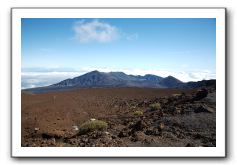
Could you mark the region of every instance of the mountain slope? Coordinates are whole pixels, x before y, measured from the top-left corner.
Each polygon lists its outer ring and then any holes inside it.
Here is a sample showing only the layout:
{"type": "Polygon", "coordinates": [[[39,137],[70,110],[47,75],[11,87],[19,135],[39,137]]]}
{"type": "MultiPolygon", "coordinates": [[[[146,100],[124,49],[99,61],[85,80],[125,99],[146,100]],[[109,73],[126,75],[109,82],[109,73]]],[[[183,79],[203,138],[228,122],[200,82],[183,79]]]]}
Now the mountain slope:
{"type": "Polygon", "coordinates": [[[159,82],[162,78],[158,76],[153,75],[137,76],[132,75],[128,75],[122,72],[110,72],[108,73],[96,71],[92,71],[92,72],[87,73],[78,77],[76,77],[72,79],[68,79],[52,85],[51,87],[70,87],[74,86],[75,87],[162,87],[159,83],[159,82]]]}
{"type": "Polygon", "coordinates": [[[184,84],[184,83],[174,77],[170,76],[169,76],[165,78],[163,78],[160,82],[160,84],[169,88],[174,88],[179,86],[183,84],[184,84]]]}
{"type": "Polygon", "coordinates": [[[71,79],[67,79],[55,84],[49,86],[37,88],[27,89],[22,91],[26,91],[34,93],[42,93],[55,91],[59,91],[70,90],[80,88],[105,87],[132,87],[155,88],[198,88],[204,86],[211,85],[215,85],[215,80],[205,80],[197,82],[191,82],[185,83],[179,80],[174,77],[170,76],[163,78],[159,76],[148,74],[144,76],[136,75],[128,75],[122,72],[112,72],[104,73],[106,72],[101,72],[94,70],[96,71],[89,72],[85,74],[71,79]]]}

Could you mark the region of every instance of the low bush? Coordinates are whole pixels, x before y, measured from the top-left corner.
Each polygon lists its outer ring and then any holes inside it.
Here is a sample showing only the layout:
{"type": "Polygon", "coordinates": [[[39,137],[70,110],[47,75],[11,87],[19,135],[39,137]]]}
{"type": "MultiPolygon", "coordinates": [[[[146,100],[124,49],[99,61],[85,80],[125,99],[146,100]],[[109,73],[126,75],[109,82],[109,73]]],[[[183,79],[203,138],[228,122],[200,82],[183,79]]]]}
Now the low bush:
{"type": "Polygon", "coordinates": [[[155,111],[156,110],[160,110],[161,108],[161,107],[160,103],[153,103],[155,104],[150,104],[149,106],[150,110],[155,111]]]}
{"type": "Polygon", "coordinates": [[[105,121],[97,120],[93,120],[91,121],[92,120],[88,121],[80,125],[79,130],[79,134],[85,134],[85,133],[97,130],[105,130],[108,126],[108,125],[105,121]]]}
{"type": "Polygon", "coordinates": [[[134,115],[137,116],[143,116],[143,111],[139,110],[138,110],[134,112],[134,115]]]}

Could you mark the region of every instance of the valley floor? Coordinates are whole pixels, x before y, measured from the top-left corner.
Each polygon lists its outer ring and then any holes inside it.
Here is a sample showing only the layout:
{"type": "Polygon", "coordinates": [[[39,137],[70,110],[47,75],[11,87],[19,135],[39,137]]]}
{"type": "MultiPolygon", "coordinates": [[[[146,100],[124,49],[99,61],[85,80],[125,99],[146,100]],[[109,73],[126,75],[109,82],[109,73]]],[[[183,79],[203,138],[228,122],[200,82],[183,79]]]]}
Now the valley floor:
{"type": "Polygon", "coordinates": [[[209,87],[201,90],[195,89],[163,89],[141,88],[101,88],[79,89],[74,91],[39,94],[31,94],[22,92],[22,131],[22,146],[26,147],[30,146],[55,147],[104,147],[117,146],[140,147],[144,146],[157,147],[216,147],[216,93],[214,87],[209,87]],[[85,128],[85,123],[96,124],[96,121],[101,121],[102,125],[92,125],[85,128]]]}

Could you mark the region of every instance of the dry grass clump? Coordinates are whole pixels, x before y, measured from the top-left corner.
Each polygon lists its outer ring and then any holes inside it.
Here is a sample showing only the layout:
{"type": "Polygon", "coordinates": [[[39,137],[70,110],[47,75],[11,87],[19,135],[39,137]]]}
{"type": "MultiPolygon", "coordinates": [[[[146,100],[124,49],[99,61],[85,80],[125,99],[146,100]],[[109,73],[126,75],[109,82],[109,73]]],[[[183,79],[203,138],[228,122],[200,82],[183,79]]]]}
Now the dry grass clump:
{"type": "Polygon", "coordinates": [[[134,112],[134,116],[143,116],[143,111],[139,110],[138,110],[134,112]]]}
{"type": "Polygon", "coordinates": [[[150,110],[154,111],[162,109],[161,108],[161,104],[159,103],[153,103],[155,104],[150,104],[149,106],[150,110]]]}
{"type": "Polygon", "coordinates": [[[79,130],[79,134],[83,134],[89,132],[97,130],[105,130],[108,126],[108,125],[105,121],[97,120],[91,120],[89,121],[88,121],[80,125],[79,130]]]}

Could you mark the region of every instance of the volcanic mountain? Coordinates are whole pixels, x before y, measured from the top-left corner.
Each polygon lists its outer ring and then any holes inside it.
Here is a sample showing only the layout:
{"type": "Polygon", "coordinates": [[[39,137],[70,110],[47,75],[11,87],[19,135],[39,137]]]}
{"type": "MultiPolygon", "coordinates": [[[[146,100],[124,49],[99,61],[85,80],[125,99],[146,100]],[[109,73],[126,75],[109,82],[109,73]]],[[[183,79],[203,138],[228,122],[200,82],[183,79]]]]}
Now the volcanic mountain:
{"type": "Polygon", "coordinates": [[[191,82],[185,83],[179,80],[174,77],[170,76],[163,78],[162,77],[150,74],[147,74],[143,76],[137,75],[128,75],[122,72],[100,72],[96,70],[95,71],[89,72],[85,74],[71,79],[67,79],[55,84],[49,86],[29,89],[23,90],[25,91],[29,91],[33,93],[42,93],[54,91],[59,91],[70,90],[80,88],[92,88],[96,87],[99,88],[112,87],[110,88],[117,87],[130,87],[151,88],[197,88],[202,86],[211,85],[215,85],[215,80],[205,80],[198,82],[191,82]]]}

